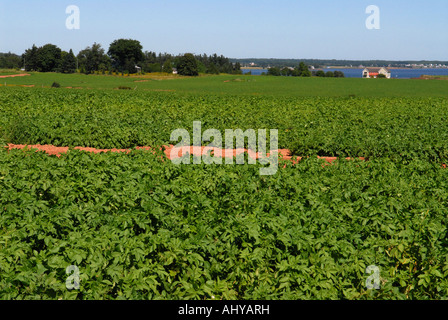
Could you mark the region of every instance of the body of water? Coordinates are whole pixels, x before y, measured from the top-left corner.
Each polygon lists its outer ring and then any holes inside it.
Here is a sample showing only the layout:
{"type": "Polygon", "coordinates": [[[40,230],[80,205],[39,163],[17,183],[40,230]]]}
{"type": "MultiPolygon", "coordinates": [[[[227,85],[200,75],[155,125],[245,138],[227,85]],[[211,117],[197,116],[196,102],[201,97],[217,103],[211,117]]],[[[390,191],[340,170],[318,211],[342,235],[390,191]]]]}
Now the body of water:
{"type": "Polygon", "coordinates": [[[261,75],[263,72],[266,73],[269,71],[266,69],[247,69],[241,68],[241,69],[243,72],[243,74],[247,74],[247,73],[251,72],[252,75],[261,75]]]}
{"type": "MultiPolygon", "coordinates": [[[[426,68],[424,69],[390,69],[391,73],[391,78],[403,79],[416,78],[420,77],[422,75],[443,75],[448,76],[448,68],[442,68],[432,69],[426,68]]],[[[343,68],[329,68],[324,70],[325,72],[330,71],[342,71],[345,75],[345,77],[352,78],[362,78],[362,73],[363,69],[343,68]]],[[[267,69],[246,69],[242,68],[243,74],[245,74],[251,71],[252,75],[261,75],[263,72],[267,73],[267,69]]]]}

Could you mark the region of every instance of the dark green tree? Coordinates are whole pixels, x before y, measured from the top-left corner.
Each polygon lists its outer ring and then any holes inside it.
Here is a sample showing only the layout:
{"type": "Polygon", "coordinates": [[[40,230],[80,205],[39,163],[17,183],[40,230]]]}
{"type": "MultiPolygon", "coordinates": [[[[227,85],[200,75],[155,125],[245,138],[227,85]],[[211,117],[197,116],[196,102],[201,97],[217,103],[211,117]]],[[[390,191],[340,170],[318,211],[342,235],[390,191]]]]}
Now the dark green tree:
{"type": "Polygon", "coordinates": [[[300,71],[297,67],[295,68],[291,71],[291,76],[298,77],[301,75],[300,71]]]}
{"type": "Polygon", "coordinates": [[[92,73],[96,71],[104,71],[110,69],[110,58],[105,54],[105,50],[102,48],[100,44],[95,43],[90,47],[88,47],[78,53],[78,60],[79,68],[84,71],[84,73],[88,74],[92,73]]]}
{"type": "Polygon", "coordinates": [[[278,76],[282,75],[281,74],[280,68],[276,67],[272,67],[268,69],[267,75],[278,76]]]}
{"type": "Polygon", "coordinates": [[[334,71],[334,77],[337,78],[344,78],[345,76],[345,74],[341,71],[334,71]]]}
{"type": "Polygon", "coordinates": [[[280,72],[282,76],[289,76],[293,73],[291,73],[291,69],[287,68],[289,67],[285,67],[281,69],[280,72]]]}
{"type": "Polygon", "coordinates": [[[311,77],[311,72],[308,67],[304,62],[300,62],[299,67],[298,66],[299,72],[301,77],[311,77]]]}
{"type": "Polygon", "coordinates": [[[130,59],[126,59],[123,67],[122,70],[124,72],[127,74],[130,74],[138,72],[137,71],[137,67],[136,69],[137,64],[135,60],[132,58],[130,59]]]}
{"type": "Polygon", "coordinates": [[[23,67],[23,58],[17,55],[10,52],[6,53],[0,53],[0,68],[10,69],[14,69],[23,67]]]}
{"type": "Polygon", "coordinates": [[[162,65],[161,67],[160,63],[153,63],[149,64],[145,69],[145,72],[149,72],[151,73],[158,72],[162,72],[162,65]]]}
{"type": "Polygon", "coordinates": [[[328,71],[328,73],[327,71],[325,76],[328,77],[334,77],[334,73],[332,71],[328,71]]]}
{"type": "Polygon", "coordinates": [[[76,58],[71,48],[69,52],[64,54],[62,61],[61,70],[64,73],[75,73],[76,71],[76,58]]]}
{"type": "Polygon", "coordinates": [[[233,73],[238,74],[242,74],[241,65],[239,62],[236,62],[233,66],[233,73]]]}
{"type": "Polygon", "coordinates": [[[137,71],[135,67],[136,65],[140,64],[145,60],[145,56],[142,50],[142,46],[139,41],[130,39],[118,39],[111,43],[108,52],[108,54],[111,59],[113,67],[121,72],[126,70],[130,73],[136,73],[137,71]]]}
{"type": "Polygon", "coordinates": [[[315,75],[318,77],[325,77],[325,72],[322,70],[318,70],[315,75]]]}
{"type": "Polygon", "coordinates": [[[173,72],[172,68],[173,69],[171,60],[166,60],[164,64],[163,63],[162,72],[167,73],[171,73],[173,72]]]}
{"type": "Polygon", "coordinates": [[[38,71],[38,54],[39,48],[33,44],[32,48],[26,50],[24,54],[22,56],[23,61],[24,59],[25,70],[28,71],[38,71]]]}
{"type": "Polygon", "coordinates": [[[203,61],[204,60],[198,60],[196,57],[198,67],[198,71],[199,75],[201,73],[207,73],[207,69],[203,61]]]}
{"type": "Polygon", "coordinates": [[[62,60],[61,61],[62,50],[55,45],[51,44],[47,44],[42,47],[38,49],[37,58],[38,71],[45,72],[55,72],[60,71],[62,60]]]}
{"type": "Polygon", "coordinates": [[[214,63],[210,63],[207,69],[207,73],[210,74],[218,74],[220,73],[219,69],[214,63]]]}
{"type": "Polygon", "coordinates": [[[196,76],[199,74],[198,71],[198,65],[196,59],[193,54],[189,53],[187,53],[182,56],[178,57],[177,61],[176,66],[178,73],[178,74],[188,76],[196,76]]]}

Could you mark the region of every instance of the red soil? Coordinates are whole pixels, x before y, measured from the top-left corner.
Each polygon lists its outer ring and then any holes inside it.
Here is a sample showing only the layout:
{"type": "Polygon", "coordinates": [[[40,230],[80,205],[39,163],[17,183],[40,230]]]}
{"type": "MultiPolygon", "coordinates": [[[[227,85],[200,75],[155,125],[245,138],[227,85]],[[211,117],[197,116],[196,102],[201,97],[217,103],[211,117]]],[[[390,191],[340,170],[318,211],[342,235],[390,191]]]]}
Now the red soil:
{"type": "MultiPolygon", "coordinates": [[[[260,154],[247,149],[224,149],[207,147],[204,146],[200,147],[192,147],[185,147],[186,148],[185,152],[188,152],[193,155],[200,156],[210,151],[215,157],[233,157],[246,151],[250,157],[256,159],[260,158],[260,154]]],[[[36,151],[43,151],[50,155],[54,155],[60,157],[62,153],[67,153],[70,148],[68,147],[58,147],[51,145],[27,145],[9,144],[5,146],[8,150],[17,149],[36,149],[36,151]]],[[[124,152],[128,153],[132,151],[132,149],[100,149],[85,147],[75,147],[73,149],[96,153],[109,152],[124,152]]],[[[182,146],[176,149],[174,145],[165,146],[164,153],[169,160],[180,157],[182,154],[182,146]]],[[[281,155],[284,160],[290,160],[294,164],[298,163],[303,157],[294,157],[290,156],[290,151],[287,149],[279,149],[274,151],[281,155]]],[[[320,159],[324,159],[329,165],[338,159],[337,157],[317,157],[320,159]]],[[[136,149],[149,151],[155,149],[148,146],[143,147],[136,147],[136,149]]],[[[366,161],[365,157],[359,157],[358,160],[366,161]]],[[[442,164],[441,167],[446,169],[448,166],[447,164],[442,164]]],[[[354,158],[347,157],[346,160],[351,160],[354,158]]],[[[265,156],[269,157],[269,153],[265,156]]]]}
{"type": "Polygon", "coordinates": [[[17,77],[30,76],[30,74],[16,74],[12,75],[6,75],[0,76],[0,78],[10,78],[17,77]]]}
{"type": "MultiPolygon", "coordinates": [[[[177,148],[173,145],[164,146],[164,152],[169,160],[182,156],[182,148],[185,148],[184,152],[188,152],[193,155],[200,156],[210,151],[215,157],[233,157],[246,151],[250,157],[257,159],[262,155],[246,149],[227,149],[213,148],[204,146],[198,147],[190,146],[192,147],[179,147],[177,148]]],[[[43,151],[50,155],[55,155],[59,157],[61,154],[69,151],[69,147],[58,147],[51,145],[24,145],[8,144],[8,150],[17,149],[37,149],[37,151],[43,151]]],[[[75,147],[74,149],[95,153],[110,152],[124,152],[128,153],[132,151],[132,149],[100,149],[85,147],[75,147]]],[[[281,155],[283,159],[293,161],[295,164],[303,158],[298,156],[295,161],[291,158],[289,149],[280,149],[273,151],[281,155]]],[[[337,157],[317,157],[323,159],[330,163],[338,159],[337,157]]],[[[144,150],[152,150],[153,148],[147,146],[145,147],[138,147],[135,149],[144,150]]],[[[366,159],[360,156],[359,160],[364,160],[366,159]]],[[[347,158],[345,159],[349,160],[352,158],[347,158]]],[[[268,152],[266,156],[270,155],[268,152]]]]}

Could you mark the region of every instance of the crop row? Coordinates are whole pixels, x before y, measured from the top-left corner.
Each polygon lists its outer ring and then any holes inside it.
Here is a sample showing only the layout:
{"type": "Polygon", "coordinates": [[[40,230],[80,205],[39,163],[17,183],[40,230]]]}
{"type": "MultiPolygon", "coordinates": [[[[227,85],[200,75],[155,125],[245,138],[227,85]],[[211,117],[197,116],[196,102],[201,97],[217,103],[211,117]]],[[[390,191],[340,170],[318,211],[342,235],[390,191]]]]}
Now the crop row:
{"type": "Polygon", "coordinates": [[[383,157],[400,160],[418,158],[439,163],[448,160],[448,100],[440,98],[380,98],[376,99],[360,98],[306,98],[258,96],[243,96],[194,94],[180,94],[169,92],[121,91],[85,91],[38,89],[26,90],[14,88],[4,88],[0,93],[0,137],[6,142],[21,144],[52,144],[58,146],[109,148],[131,148],[137,146],[152,146],[178,143],[170,140],[170,133],[182,127],[192,133],[193,121],[201,121],[203,130],[214,128],[222,132],[226,129],[279,129],[279,147],[288,149],[298,156],[318,155],[322,156],[383,157]]]}
{"type": "Polygon", "coordinates": [[[289,162],[273,176],[259,176],[258,165],[176,165],[149,152],[135,151],[129,154],[94,154],[73,150],[59,158],[31,151],[0,150],[0,299],[361,299],[445,299],[448,295],[448,249],[447,244],[448,172],[437,165],[416,159],[405,165],[386,159],[374,159],[368,162],[344,161],[326,167],[315,156],[293,165],[289,162]],[[367,290],[366,285],[366,266],[376,265],[380,271],[380,289],[367,290]],[[67,267],[72,265],[79,269],[80,288],[67,289],[67,267]]]}

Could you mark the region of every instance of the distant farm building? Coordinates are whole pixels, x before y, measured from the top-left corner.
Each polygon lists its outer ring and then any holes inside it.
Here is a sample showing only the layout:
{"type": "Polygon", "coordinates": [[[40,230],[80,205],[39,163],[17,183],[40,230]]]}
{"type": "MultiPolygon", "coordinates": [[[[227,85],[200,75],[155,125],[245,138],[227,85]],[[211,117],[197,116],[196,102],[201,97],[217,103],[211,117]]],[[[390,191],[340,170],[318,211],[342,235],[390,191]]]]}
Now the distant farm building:
{"type": "Polygon", "coordinates": [[[382,67],[368,67],[363,70],[363,74],[362,77],[365,78],[376,78],[381,74],[382,74],[387,78],[391,78],[391,73],[388,68],[382,67]]]}

